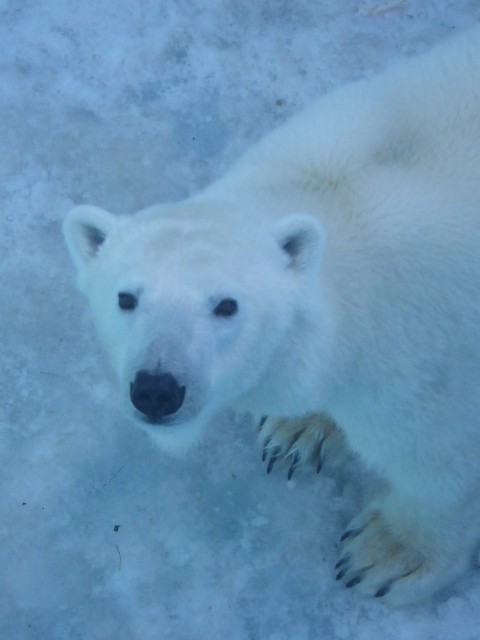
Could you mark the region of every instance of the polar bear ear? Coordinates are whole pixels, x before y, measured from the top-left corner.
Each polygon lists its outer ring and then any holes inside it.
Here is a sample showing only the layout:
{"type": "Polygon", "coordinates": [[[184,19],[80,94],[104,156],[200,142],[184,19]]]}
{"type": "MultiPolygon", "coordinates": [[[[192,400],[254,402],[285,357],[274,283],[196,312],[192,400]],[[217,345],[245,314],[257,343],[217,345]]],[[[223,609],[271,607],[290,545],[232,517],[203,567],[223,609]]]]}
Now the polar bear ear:
{"type": "Polygon", "coordinates": [[[100,247],[114,227],[116,223],[116,218],[108,212],[100,208],[92,206],[77,206],[68,213],[63,225],[63,231],[65,240],[74,264],[79,271],[94,259],[97,254],[100,247]]]}
{"type": "Polygon", "coordinates": [[[289,258],[288,267],[299,272],[310,272],[319,267],[324,250],[325,244],[325,231],[321,222],[315,216],[308,214],[292,214],[280,220],[277,224],[275,231],[277,240],[283,250],[289,258]]]}

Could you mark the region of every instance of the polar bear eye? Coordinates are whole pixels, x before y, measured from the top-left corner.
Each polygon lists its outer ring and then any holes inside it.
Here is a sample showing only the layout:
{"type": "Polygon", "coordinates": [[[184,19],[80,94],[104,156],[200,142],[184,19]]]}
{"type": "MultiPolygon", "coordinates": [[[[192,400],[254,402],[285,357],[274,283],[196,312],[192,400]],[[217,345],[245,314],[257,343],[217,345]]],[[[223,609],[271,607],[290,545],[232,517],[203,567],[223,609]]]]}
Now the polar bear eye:
{"type": "Polygon", "coordinates": [[[220,301],[215,307],[213,311],[213,315],[220,317],[228,317],[232,316],[236,314],[238,310],[238,304],[236,300],[231,298],[225,298],[220,301]]]}
{"type": "Polygon", "coordinates": [[[134,310],[138,304],[138,300],[136,296],[130,293],[124,292],[120,292],[118,295],[118,302],[119,308],[123,310],[130,311],[134,310]]]}

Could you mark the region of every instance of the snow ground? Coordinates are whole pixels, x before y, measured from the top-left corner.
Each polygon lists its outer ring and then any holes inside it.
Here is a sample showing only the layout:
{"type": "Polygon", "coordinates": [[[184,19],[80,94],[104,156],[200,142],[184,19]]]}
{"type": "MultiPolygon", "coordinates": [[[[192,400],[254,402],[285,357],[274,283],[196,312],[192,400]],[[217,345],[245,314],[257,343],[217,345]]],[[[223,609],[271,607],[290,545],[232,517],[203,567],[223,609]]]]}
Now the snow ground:
{"type": "Polygon", "coordinates": [[[338,536],[359,505],[359,484],[366,483],[353,469],[336,479],[301,475],[288,487],[283,474],[264,474],[251,428],[223,416],[212,427],[207,440],[184,460],[174,461],[158,452],[146,436],[127,423],[117,404],[116,390],[94,338],[84,302],[72,287],[73,273],[60,235],[60,221],[73,203],[92,202],[116,212],[129,212],[156,201],[183,197],[214,179],[250,143],[329,88],[380,69],[399,56],[427,49],[432,43],[480,21],[480,2],[473,0],[293,0],[178,0],[123,2],[115,0],[0,0],[0,144],[1,387],[0,428],[0,632],[1,640],[413,640],[478,640],[480,636],[480,574],[475,570],[433,602],[406,610],[388,610],[377,602],[361,600],[333,580],[338,536]]]}

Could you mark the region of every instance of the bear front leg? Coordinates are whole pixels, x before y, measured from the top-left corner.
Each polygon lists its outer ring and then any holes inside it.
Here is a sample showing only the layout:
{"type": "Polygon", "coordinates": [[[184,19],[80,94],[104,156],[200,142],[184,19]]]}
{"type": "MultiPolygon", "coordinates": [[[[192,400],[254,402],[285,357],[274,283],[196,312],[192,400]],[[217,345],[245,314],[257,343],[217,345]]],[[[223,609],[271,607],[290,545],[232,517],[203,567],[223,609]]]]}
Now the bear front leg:
{"type": "Polygon", "coordinates": [[[375,501],[351,522],[341,539],[340,558],[335,567],[337,580],[342,580],[347,588],[354,588],[366,596],[374,596],[392,605],[403,605],[416,603],[431,596],[465,571],[472,557],[478,533],[471,526],[472,521],[478,523],[478,513],[474,518],[468,510],[437,511],[428,503],[420,504],[400,498],[392,492],[383,499],[375,501]]]}
{"type": "Polygon", "coordinates": [[[302,418],[284,419],[275,419],[262,418],[259,427],[259,437],[262,450],[262,460],[267,463],[267,473],[271,472],[275,463],[280,462],[288,466],[287,476],[289,481],[292,477],[294,472],[301,465],[312,465],[319,474],[326,459],[338,461],[345,457],[346,447],[343,434],[337,427],[334,421],[325,413],[308,415],[302,418]]]}

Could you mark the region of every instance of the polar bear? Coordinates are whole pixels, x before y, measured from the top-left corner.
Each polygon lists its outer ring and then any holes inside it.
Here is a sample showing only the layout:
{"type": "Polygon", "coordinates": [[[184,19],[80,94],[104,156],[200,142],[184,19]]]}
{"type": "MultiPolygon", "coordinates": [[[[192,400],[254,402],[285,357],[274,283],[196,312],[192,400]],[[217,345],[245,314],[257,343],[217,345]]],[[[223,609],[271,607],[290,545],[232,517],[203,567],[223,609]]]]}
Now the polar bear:
{"type": "Polygon", "coordinates": [[[342,538],[336,577],[350,587],[393,604],[407,604],[430,596],[467,569],[480,533],[480,27],[427,54],[400,64],[384,74],[336,90],[259,142],[221,180],[185,201],[154,206],[129,217],[118,217],[93,206],[73,208],[63,225],[66,242],[77,271],[79,289],[87,296],[99,334],[109,353],[127,410],[166,448],[191,446],[216,412],[228,407],[252,413],[262,424],[261,437],[270,470],[275,460],[287,460],[290,476],[299,463],[313,461],[318,466],[344,443],[385,480],[385,491],[354,519],[342,538]]]}

